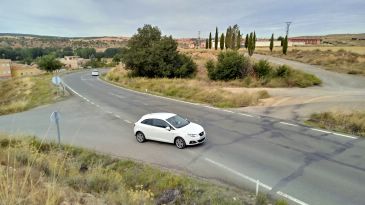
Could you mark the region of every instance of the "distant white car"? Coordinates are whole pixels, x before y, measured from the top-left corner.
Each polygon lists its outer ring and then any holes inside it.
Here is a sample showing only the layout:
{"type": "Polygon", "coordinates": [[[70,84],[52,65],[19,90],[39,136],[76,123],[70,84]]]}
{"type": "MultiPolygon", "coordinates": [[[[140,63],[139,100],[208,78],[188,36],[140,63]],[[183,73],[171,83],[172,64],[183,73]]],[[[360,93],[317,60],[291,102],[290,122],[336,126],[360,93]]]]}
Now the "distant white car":
{"type": "Polygon", "coordinates": [[[183,118],[178,115],[171,113],[153,113],[145,115],[139,120],[134,124],[134,133],[136,137],[137,141],[141,143],[147,140],[151,140],[158,141],[175,144],[177,148],[182,149],[189,145],[195,145],[203,143],[206,141],[206,133],[203,128],[203,127],[195,123],[190,122],[183,118]]]}
{"type": "Polygon", "coordinates": [[[99,76],[99,71],[95,69],[94,69],[91,74],[93,76],[99,76]]]}

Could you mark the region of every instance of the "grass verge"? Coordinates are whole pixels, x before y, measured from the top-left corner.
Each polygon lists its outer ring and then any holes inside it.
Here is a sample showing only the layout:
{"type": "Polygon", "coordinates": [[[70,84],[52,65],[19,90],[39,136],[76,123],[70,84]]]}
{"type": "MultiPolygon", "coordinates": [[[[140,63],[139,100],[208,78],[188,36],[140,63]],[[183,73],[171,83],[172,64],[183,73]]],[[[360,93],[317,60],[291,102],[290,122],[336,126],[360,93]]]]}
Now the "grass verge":
{"type": "Polygon", "coordinates": [[[52,75],[48,74],[44,74],[38,76],[26,77],[11,79],[3,81],[0,81],[0,115],[8,114],[27,110],[33,108],[37,106],[54,102],[61,98],[57,96],[57,88],[52,85],[51,81],[52,75]]]}
{"type": "Polygon", "coordinates": [[[365,137],[365,112],[354,112],[350,113],[336,112],[323,112],[321,113],[315,113],[311,115],[309,120],[306,123],[312,126],[323,128],[340,132],[347,133],[363,137],[365,137]]]}
{"type": "Polygon", "coordinates": [[[211,104],[211,105],[219,107],[242,107],[246,106],[257,105],[261,99],[269,97],[269,94],[264,90],[249,92],[232,93],[232,92],[222,89],[224,82],[216,82],[193,79],[178,79],[158,78],[128,77],[127,71],[122,68],[115,68],[108,72],[104,79],[113,82],[118,85],[124,87],[143,92],[147,92],[159,95],[171,97],[194,102],[211,104]]]}
{"type": "Polygon", "coordinates": [[[80,148],[66,145],[58,146],[51,143],[43,143],[31,137],[25,137],[0,135],[0,198],[1,204],[126,204],[169,204],[172,200],[176,204],[254,204],[255,198],[253,193],[226,187],[191,177],[177,174],[148,165],[128,160],[121,160],[80,148]]]}

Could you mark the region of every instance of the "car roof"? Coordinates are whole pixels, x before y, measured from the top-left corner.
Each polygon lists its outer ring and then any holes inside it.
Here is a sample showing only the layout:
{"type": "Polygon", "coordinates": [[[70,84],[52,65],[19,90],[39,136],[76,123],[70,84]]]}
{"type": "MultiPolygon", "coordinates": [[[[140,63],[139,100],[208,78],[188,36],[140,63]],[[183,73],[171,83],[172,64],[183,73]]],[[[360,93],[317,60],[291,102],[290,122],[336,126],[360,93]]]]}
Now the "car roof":
{"type": "Polygon", "coordinates": [[[154,118],[161,119],[165,120],[176,115],[177,114],[171,113],[159,112],[161,113],[153,113],[147,114],[142,117],[143,119],[150,118],[154,118]]]}

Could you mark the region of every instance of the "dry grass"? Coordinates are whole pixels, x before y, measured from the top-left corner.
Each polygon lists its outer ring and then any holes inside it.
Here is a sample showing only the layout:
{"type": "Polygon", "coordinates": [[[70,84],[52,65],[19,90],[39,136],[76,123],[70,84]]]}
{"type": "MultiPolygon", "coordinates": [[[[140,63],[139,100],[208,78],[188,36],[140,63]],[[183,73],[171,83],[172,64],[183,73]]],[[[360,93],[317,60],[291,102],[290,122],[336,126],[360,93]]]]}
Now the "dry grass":
{"type": "Polygon", "coordinates": [[[365,112],[353,112],[349,113],[339,112],[325,112],[321,113],[316,113],[311,115],[309,120],[307,122],[311,125],[331,130],[340,131],[338,132],[348,133],[360,136],[365,137],[365,112]]]}
{"type": "Polygon", "coordinates": [[[12,113],[19,112],[41,105],[53,102],[60,98],[56,96],[57,89],[52,85],[51,80],[52,76],[48,74],[43,75],[30,77],[17,78],[4,81],[0,81],[0,115],[12,113]]]}
{"type": "Polygon", "coordinates": [[[23,138],[0,135],[0,205],[17,204],[37,205],[42,204],[52,205],[65,204],[109,204],[113,205],[122,204],[155,204],[165,190],[178,189],[181,195],[176,200],[176,204],[254,204],[254,194],[247,191],[239,191],[183,175],[174,174],[169,171],[163,171],[151,166],[127,160],[121,160],[76,147],[68,146],[60,146],[50,143],[42,143],[34,138],[23,138]]]}
{"type": "Polygon", "coordinates": [[[127,71],[122,68],[114,68],[105,76],[106,80],[112,81],[118,85],[140,91],[152,93],[159,95],[167,96],[190,101],[210,104],[219,107],[241,107],[259,104],[260,99],[267,98],[268,94],[265,90],[248,92],[247,91],[236,93],[231,92],[223,89],[223,87],[234,86],[232,85],[243,83],[239,81],[227,82],[216,82],[207,80],[189,79],[177,79],[159,78],[155,79],[138,77],[130,78],[128,75],[127,71]]]}
{"type": "Polygon", "coordinates": [[[306,47],[293,47],[288,51],[287,55],[283,55],[280,48],[276,48],[272,53],[267,49],[262,48],[257,50],[257,54],[258,53],[266,55],[271,55],[282,58],[299,61],[305,63],[316,65],[319,65],[328,70],[344,73],[365,75],[365,47],[306,47]]]}

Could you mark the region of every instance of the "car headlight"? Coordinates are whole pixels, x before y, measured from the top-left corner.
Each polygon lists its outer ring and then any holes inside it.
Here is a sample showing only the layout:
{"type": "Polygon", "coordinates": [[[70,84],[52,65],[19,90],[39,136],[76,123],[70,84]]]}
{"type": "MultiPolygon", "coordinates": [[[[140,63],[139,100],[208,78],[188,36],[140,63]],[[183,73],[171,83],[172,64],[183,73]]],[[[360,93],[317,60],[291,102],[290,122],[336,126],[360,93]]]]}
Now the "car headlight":
{"type": "Polygon", "coordinates": [[[187,136],[192,137],[197,137],[199,135],[195,134],[187,134],[187,136]]]}

